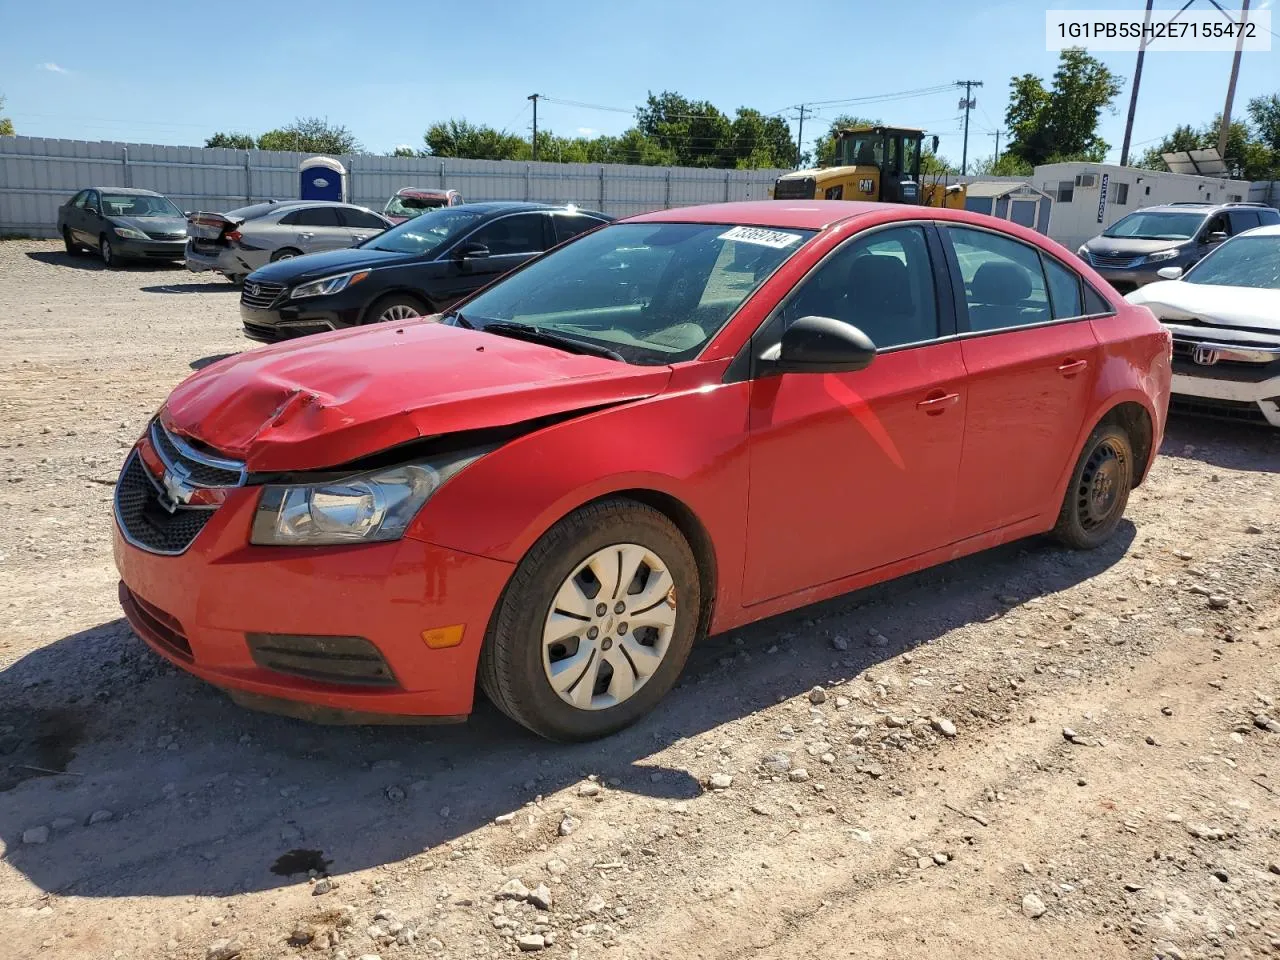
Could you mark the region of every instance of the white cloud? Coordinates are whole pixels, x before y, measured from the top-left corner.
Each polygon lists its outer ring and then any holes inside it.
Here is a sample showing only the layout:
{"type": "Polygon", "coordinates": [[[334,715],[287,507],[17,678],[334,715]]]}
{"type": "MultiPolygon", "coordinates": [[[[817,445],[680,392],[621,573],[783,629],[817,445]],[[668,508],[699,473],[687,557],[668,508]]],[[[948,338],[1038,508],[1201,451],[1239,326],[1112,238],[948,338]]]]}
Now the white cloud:
{"type": "Polygon", "coordinates": [[[70,72],[70,71],[54,62],[46,62],[37,65],[37,69],[53,73],[66,74],[70,72]]]}
{"type": "Polygon", "coordinates": [[[577,132],[580,136],[589,137],[596,135],[599,131],[594,128],[586,127],[577,127],[577,132]]]}

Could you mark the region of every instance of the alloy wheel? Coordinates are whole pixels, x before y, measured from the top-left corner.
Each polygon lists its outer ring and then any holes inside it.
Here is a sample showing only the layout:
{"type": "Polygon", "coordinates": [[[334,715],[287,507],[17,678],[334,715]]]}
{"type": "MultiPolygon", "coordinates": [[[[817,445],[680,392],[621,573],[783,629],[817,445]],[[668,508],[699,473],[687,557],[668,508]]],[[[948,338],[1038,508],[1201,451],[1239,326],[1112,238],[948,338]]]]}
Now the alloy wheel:
{"type": "Polygon", "coordinates": [[[668,652],[676,622],[677,590],[666,563],[652,549],[626,542],[606,547],[588,556],[561,585],[552,602],[543,627],[542,658],[546,678],[560,699],[578,709],[595,711],[613,707],[629,699],[654,675],[668,652]]]}
{"type": "Polygon", "coordinates": [[[109,267],[114,266],[114,255],[112,247],[109,240],[104,236],[100,242],[100,251],[101,257],[105,265],[109,267]]]}
{"type": "Polygon", "coordinates": [[[397,322],[421,316],[416,308],[408,304],[399,303],[390,305],[379,314],[377,322],[397,322]]]}

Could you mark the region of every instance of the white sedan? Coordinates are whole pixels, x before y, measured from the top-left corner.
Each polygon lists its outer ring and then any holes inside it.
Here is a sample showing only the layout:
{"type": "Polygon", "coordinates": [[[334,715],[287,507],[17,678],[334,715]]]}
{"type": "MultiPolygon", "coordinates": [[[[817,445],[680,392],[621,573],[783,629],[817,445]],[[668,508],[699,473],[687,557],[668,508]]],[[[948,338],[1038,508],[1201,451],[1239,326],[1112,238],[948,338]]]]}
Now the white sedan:
{"type": "Polygon", "coordinates": [[[1163,279],[1126,294],[1128,302],[1148,307],[1173,334],[1172,406],[1185,410],[1267,423],[1280,428],[1280,225],[1255,228],[1228,240],[1185,273],[1173,266],[1158,271],[1163,279]]]}

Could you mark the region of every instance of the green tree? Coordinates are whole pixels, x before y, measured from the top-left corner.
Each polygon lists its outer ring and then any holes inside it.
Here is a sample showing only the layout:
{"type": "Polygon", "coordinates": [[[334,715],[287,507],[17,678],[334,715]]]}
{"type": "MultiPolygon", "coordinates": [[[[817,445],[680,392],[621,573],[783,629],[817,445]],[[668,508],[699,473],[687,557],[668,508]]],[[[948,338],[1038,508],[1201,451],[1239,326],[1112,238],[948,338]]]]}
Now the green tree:
{"type": "Polygon", "coordinates": [[[795,146],[790,129],[785,120],[776,116],[766,116],[753,108],[739,107],[730,126],[729,135],[722,153],[726,166],[733,166],[739,169],[790,168],[794,160],[795,146]]]}
{"type": "Polygon", "coordinates": [[[644,135],[675,155],[680,166],[717,167],[726,165],[725,144],[731,137],[733,123],[709,101],[693,101],[675,92],[663,91],[660,95],[649,94],[645,105],[636,110],[636,127],[644,135]]]}
{"type": "Polygon", "coordinates": [[[417,152],[411,147],[407,145],[398,145],[389,155],[393,157],[413,157],[417,156],[417,152]]]}
{"type": "Polygon", "coordinates": [[[325,119],[313,117],[300,117],[286,127],[271,130],[258,137],[257,143],[258,149],[328,154],[345,154],[356,153],[361,150],[361,144],[352,132],[342,125],[331,124],[325,119]]]}
{"type": "Polygon", "coordinates": [[[240,149],[254,149],[256,145],[255,138],[250,134],[231,132],[219,132],[208,138],[205,143],[205,147],[218,147],[240,149]]]}
{"type": "MultiPolygon", "coordinates": [[[[9,117],[0,116],[0,136],[8,135],[9,136],[15,135],[15,129],[12,121],[9,117]]],[[[5,97],[0,94],[0,111],[4,111],[5,97]]]]}
{"type": "Polygon", "coordinates": [[[1265,97],[1261,96],[1251,99],[1247,106],[1247,112],[1251,123],[1256,132],[1257,139],[1280,159],[1280,94],[1272,94],[1265,97]]]}
{"type": "MultiPolygon", "coordinates": [[[[1255,126],[1237,119],[1229,125],[1224,158],[1230,173],[1247,180],[1273,179],[1280,164],[1280,152],[1271,146],[1268,136],[1280,131],[1271,129],[1268,124],[1274,118],[1268,112],[1269,102],[1277,98],[1254,98],[1250,105],[1249,116],[1255,126]]],[[[1201,149],[1217,149],[1221,120],[1220,112],[1209,122],[1198,128],[1185,124],[1179,125],[1157,144],[1146,150],[1137,162],[1137,166],[1157,170],[1168,169],[1161,154],[1201,149]]],[[[1280,119],[1280,104],[1276,104],[1278,112],[1276,119],[1280,119]]]]}
{"type": "Polygon", "coordinates": [[[1033,166],[1057,160],[1076,159],[1102,162],[1109,146],[1096,132],[1102,111],[1110,108],[1123,85],[1123,79],[1082,48],[1069,48],[1061,51],[1051,88],[1046,90],[1042,79],[1030,73],[1010,79],[1010,98],[1004,121],[1012,135],[1006,154],[1033,166]]]}
{"type": "Polygon", "coordinates": [[[521,160],[531,158],[531,148],[529,143],[517,135],[486,126],[472,124],[464,119],[452,119],[429,126],[424,135],[424,143],[430,156],[496,160],[521,160]]]}

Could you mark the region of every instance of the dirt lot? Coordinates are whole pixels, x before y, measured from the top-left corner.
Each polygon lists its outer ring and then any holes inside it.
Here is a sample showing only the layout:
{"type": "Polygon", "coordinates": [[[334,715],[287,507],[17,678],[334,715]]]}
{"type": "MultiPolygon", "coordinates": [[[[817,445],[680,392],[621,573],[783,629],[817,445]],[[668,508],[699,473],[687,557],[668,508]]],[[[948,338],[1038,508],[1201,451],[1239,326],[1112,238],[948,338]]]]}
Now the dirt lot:
{"type": "Polygon", "coordinates": [[[170,388],[200,362],[244,348],[231,286],[158,266],[106,273],[95,260],[68,260],[57,243],[0,242],[0,953],[8,958],[198,958],[510,956],[523,947],[566,958],[1256,957],[1280,954],[1280,432],[1175,420],[1156,468],[1111,547],[1081,555],[1035,539],[705,642],[659,715],[604,743],[568,748],[536,741],[485,707],[463,727],[332,729],[248,713],[151,656],[119,617],[109,545],[111,487],[126,448],[170,388]]]}

